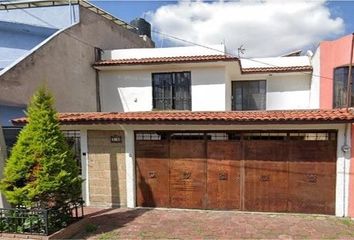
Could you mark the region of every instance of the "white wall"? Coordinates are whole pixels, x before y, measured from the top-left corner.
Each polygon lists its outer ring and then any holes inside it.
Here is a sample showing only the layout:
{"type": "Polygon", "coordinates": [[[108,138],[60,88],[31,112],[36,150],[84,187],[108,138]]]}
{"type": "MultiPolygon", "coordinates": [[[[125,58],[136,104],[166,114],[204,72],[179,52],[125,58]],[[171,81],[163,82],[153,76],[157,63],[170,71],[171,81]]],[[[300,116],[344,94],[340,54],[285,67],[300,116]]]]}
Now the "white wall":
{"type": "Polygon", "coordinates": [[[167,68],[162,70],[154,70],[108,71],[100,71],[100,78],[101,102],[102,111],[116,111],[120,112],[135,111],[152,111],[152,81],[151,74],[155,72],[191,71],[192,89],[191,88],[192,100],[192,111],[220,111],[225,110],[225,86],[226,72],[224,67],[211,67],[207,68],[197,67],[192,68],[170,69],[167,68]]]}
{"type": "Polygon", "coordinates": [[[267,90],[266,99],[266,109],[269,110],[306,109],[310,108],[309,102],[310,94],[310,75],[306,75],[302,73],[290,73],[288,74],[279,74],[267,75],[263,74],[243,75],[238,77],[238,79],[232,78],[233,81],[250,80],[266,80],[266,86],[267,90]]]}
{"type": "Polygon", "coordinates": [[[222,43],[218,45],[209,45],[208,48],[197,46],[176,47],[160,48],[149,48],[151,49],[143,48],[124,49],[110,50],[105,50],[102,55],[102,60],[121,59],[129,59],[136,58],[138,59],[143,58],[164,57],[187,56],[213,55],[221,55],[225,53],[225,47],[222,43]]]}

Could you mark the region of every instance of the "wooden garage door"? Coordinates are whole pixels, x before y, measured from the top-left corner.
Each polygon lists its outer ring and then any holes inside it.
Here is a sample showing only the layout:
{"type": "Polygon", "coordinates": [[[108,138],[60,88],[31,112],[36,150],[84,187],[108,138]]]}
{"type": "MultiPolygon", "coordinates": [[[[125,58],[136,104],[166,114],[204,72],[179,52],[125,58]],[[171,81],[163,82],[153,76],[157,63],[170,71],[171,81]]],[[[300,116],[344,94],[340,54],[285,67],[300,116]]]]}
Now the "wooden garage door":
{"type": "Polygon", "coordinates": [[[290,151],[289,162],[289,198],[288,211],[291,212],[312,213],[331,214],[335,214],[335,195],[336,173],[336,141],[332,140],[320,140],[316,141],[310,140],[292,140],[289,147],[290,151]]]}
{"type": "Polygon", "coordinates": [[[229,136],[235,136],[234,132],[217,133],[225,138],[218,139],[213,137],[212,133],[178,133],[140,134],[136,141],[137,206],[213,209],[237,209],[251,211],[293,212],[334,214],[335,202],[336,148],[336,132],[311,133],[290,132],[264,133],[237,132],[238,139],[229,136]],[[141,138],[142,135],[147,135],[149,139],[141,138]]]}
{"type": "Polygon", "coordinates": [[[136,142],[136,179],[137,205],[147,207],[169,207],[169,145],[167,140],[141,140],[136,142]]]}
{"type": "Polygon", "coordinates": [[[241,141],[229,141],[224,140],[220,141],[207,141],[207,202],[208,200],[207,209],[241,209],[240,192],[241,191],[240,184],[241,179],[240,176],[240,165],[242,157],[241,141]]]}
{"type": "Polygon", "coordinates": [[[288,153],[287,143],[280,140],[251,140],[247,141],[244,141],[244,170],[245,174],[244,197],[244,210],[253,211],[287,212],[288,185],[288,163],[287,159],[288,153]]]}
{"type": "Polygon", "coordinates": [[[206,186],[206,163],[205,140],[185,140],[181,139],[179,140],[171,140],[170,145],[170,203],[171,207],[182,208],[205,208],[206,206],[205,192],[206,186]]]}

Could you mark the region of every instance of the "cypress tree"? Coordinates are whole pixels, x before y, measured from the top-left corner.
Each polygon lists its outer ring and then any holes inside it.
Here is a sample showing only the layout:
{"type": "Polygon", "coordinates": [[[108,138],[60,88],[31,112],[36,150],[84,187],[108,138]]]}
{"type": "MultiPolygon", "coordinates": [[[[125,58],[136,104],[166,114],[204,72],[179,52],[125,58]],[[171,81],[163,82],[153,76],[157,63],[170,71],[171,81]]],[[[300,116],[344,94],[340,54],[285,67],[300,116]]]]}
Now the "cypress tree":
{"type": "Polygon", "coordinates": [[[59,122],[57,114],[53,106],[54,100],[52,96],[46,88],[40,88],[32,98],[26,113],[28,122],[20,133],[16,143],[12,150],[11,155],[7,161],[4,170],[4,177],[0,183],[0,189],[4,194],[9,203],[15,206],[20,205],[28,207],[55,207],[80,197],[82,180],[79,176],[79,170],[75,160],[73,152],[71,151],[59,126],[59,122]]]}

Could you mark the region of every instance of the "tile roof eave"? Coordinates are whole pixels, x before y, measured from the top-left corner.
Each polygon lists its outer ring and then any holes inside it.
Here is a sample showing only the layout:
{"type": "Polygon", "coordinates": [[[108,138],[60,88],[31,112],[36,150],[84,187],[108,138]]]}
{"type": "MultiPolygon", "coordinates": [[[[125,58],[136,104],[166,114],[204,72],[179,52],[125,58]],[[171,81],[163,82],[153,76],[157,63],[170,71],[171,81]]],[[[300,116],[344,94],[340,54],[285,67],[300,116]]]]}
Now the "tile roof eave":
{"type": "Polygon", "coordinates": [[[242,68],[242,74],[249,74],[268,73],[279,73],[298,72],[312,72],[313,70],[312,66],[294,66],[290,67],[267,67],[261,68],[257,67],[253,68],[242,68]]]}
{"type": "MultiPolygon", "coordinates": [[[[184,111],[180,112],[176,111],[168,112],[136,112],[114,113],[97,112],[95,113],[63,113],[58,115],[62,124],[66,125],[87,124],[150,124],[186,124],[205,125],[216,124],[214,125],[245,124],[249,125],[256,124],[312,124],[325,123],[329,124],[340,123],[350,123],[354,122],[354,113],[352,109],[348,110],[344,109],[335,109],[333,110],[304,110],[270,111],[246,112],[239,112],[235,111],[225,112],[190,112],[184,111]]],[[[21,125],[26,124],[27,118],[12,119],[13,125],[21,125]]]]}
{"type": "Polygon", "coordinates": [[[141,65],[148,65],[167,64],[192,63],[215,62],[228,62],[239,61],[238,58],[225,55],[202,55],[200,56],[189,56],[167,57],[146,58],[136,59],[127,59],[105,60],[101,61],[93,64],[93,67],[99,67],[118,66],[141,65]]]}

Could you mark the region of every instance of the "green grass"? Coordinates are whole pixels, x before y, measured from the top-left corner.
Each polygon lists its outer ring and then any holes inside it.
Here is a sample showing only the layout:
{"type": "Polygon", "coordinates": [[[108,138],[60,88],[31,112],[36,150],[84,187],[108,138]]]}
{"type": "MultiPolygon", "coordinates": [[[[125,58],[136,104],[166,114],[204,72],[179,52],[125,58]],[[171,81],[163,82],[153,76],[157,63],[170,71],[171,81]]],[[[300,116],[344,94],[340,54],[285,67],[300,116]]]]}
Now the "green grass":
{"type": "Polygon", "coordinates": [[[345,225],[349,227],[350,226],[354,225],[354,221],[349,218],[343,218],[339,220],[341,221],[340,222],[345,225]]]}
{"type": "Polygon", "coordinates": [[[100,235],[98,239],[101,240],[106,240],[115,239],[119,236],[117,236],[118,234],[117,232],[111,231],[112,232],[107,232],[100,235]]]}

